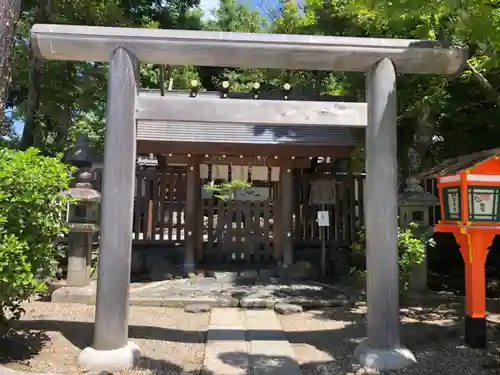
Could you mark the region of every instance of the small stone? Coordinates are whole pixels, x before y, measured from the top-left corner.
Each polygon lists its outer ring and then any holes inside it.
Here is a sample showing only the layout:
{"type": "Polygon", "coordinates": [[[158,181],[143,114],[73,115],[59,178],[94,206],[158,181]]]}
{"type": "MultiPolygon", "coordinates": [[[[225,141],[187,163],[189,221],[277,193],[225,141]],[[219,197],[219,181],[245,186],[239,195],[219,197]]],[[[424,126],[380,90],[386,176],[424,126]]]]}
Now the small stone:
{"type": "Polygon", "coordinates": [[[280,314],[286,315],[303,312],[303,310],[302,306],[293,304],[281,303],[279,303],[274,306],[275,311],[279,313],[280,314]]]}
{"type": "Polygon", "coordinates": [[[247,270],[249,271],[244,271],[240,272],[239,276],[241,279],[250,280],[256,280],[258,277],[258,272],[255,270],[247,270]]]}
{"type": "Polygon", "coordinates": [[[187,274],[187,277],[190,279],[196,278],[198,276],[193,272],[191,272],[187,274]]]}
{"type": "Polygon", "coordinates": [[[184,307],[184,311],[188,313],[203,313],[210,312],[211,310],[211,306],[207,304],[189,304],[184,307]]]}

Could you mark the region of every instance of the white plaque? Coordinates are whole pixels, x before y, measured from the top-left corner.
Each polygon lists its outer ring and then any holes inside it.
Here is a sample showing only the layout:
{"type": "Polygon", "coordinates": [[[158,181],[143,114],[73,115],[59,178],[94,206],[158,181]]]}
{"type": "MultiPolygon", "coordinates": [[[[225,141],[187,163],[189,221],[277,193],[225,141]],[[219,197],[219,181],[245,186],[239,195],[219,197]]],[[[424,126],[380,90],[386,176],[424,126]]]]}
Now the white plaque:
{"type": "Polygon", "coordinates": [[[318,225],[322,227],[328,226],[330,225],[329,216],[329,212],[327,211],[318,211],[317,213],[317,217],[318,225]]]}
{"type": "Polygon", "coordinates": [[[498,203],[496,195],[496,190],[493,188],[471,187],[469,189],[469,215],[472,220],[485,221],[496,221],[497,214],[497,209],[498,203]]]}
{"type": "Polygon", "coordinates": [[[269,199],[269,194],[270,188],[266,187],[250,187],[252,188],[242,189],[236,190],[235,195],[235,200],[248,201],[263,201],[269,199]]]}
{"type": "Polygon", "coordinates": [[[459,188],[448,188],[446,192],[447,196],[448,204],[448,215],[447,219],[450,220],[459,220],[460,218],[460,192],[459,188]]]}

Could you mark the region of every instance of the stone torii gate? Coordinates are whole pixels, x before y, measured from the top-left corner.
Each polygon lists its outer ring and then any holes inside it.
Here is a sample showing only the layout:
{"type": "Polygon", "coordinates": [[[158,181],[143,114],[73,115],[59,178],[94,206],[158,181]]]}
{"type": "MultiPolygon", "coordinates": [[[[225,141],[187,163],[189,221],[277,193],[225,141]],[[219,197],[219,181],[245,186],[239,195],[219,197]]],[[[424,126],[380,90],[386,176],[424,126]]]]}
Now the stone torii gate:
{"type": "Polygon", "coordinates": [[[132,366],[140,349],[128,340],[128,309],[135,167],[136,149],[136,122],[139,117],[194,121],[202,117],[206,121],[222,121],[239,126],[252,126],[262,124],[357,126],[367,118],[366,143],[366,181],[365,212],[367,255],[368,340],[356,348],[356,355],[363,365],[378,368],[400,368],[415,362],[413,355],[400,344],[398,297],[397,202],[397,109],[396,74],[407,73],[432,74],[452,74],[458,71],[466,57],[464,51],[442,48],[434,42],[413,40],[237,33],[52,25],[37,24],[31,30],[32,48],[44,59],[109,62],[103,189],[100,259],[93,347],[83,350],[79,358],[80,365],[90,369],[112,371],[132,366]],[[280,102],[232,100],[203,99],[202,113],[196,109],[197,102],[190,106],[189,98],[175,98],[176,104],[168,106],[168,98],[158,98],[142,101],[137,95],[138,63],[253,68],[266,68],[366,72],[367,106],[358,103],[280,102]]]}

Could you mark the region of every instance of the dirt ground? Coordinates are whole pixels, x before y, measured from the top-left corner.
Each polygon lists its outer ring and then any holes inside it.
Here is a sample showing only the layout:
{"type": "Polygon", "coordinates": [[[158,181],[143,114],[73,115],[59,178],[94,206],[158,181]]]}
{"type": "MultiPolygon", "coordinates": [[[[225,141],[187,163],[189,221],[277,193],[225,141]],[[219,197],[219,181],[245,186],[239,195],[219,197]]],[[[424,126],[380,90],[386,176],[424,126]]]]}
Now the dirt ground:
{"type": "MultiPolygon", "coordinates": [[[[423,306],[419,303],[401,309],[402,317],[401,336],[402,344],[411,350],[419,363],[406,369],[395,371],[378,371],[361,367],[356,362],[353,353],[357,344],[364,339],[366,332],[365,316],[367,307],[360,303],[356,308],[336,309],[306,312],[300,315],[280,316],[281,324],[294,350],[295,356],[305,375],[327,374],[346,375],[380,374],[401,375],[405,374],[412,375],[457,375],[462,374],[489,375],[500,374],[500,337],[496,332],[496,323],[489,323],[488,333],[489,343],[487,350],[472,350],[464,345],[463,337],[462,304],[457,303],[423,306]]],[[[491,315],[492,321],[500,322],[497,315],[491,315]]]]}
{"type": "MultiPolygon", "coordinates": [[[[10,368],[22,371],[64,373],[69,375],[85,373],[78,368],[76,360],[79,353],[82,349],[92,344],[92,337],[94,313],[94,307],[78,304],[60,304],[44,302],[33,302],[25,304],[26,314],[22,320],[15,325],[15,334],[5,341],[0,343],[0,364],[10,368]]],[[[195,319],[186,319],[186,313],[181,309],[136,307],[130,307],[130,316],[129,337],[140,346],[142,357],[137,369],[122,372],[120,375],[148,375],[198,373],[203,363],[205,335],[209,320],[209,313],[197,314],[195,319]]]]}
{"type": "MultiPolygon", "coordinates": [[[[0,363],[8,368],[31,372],[46,372],[72,374],[84,374],[77,366],[76,359],[81,349],[92,343],[94,307],[76,304],[60,304],[44,302],[31,302],[26,304],[26,314],[23,319],[15,324],[14,333],[6,340],[0,342],[0,363]]],[[[386,371],[381,374],[401,375],[410,374],[457,375],[461,374],[488,375],[500,374],[500,362],[499,353],[500,341],[495,322],[489,325],[489,348],[485,350],[471,350],[464,346],[461,303],[449,303],[440,305],[434,304],[429,306],[415,305],[402,308],[402,341],[416,356],[419,363],[412,367],[398,371],[386,371]]],[[[198,374],[202,368],[206,333],[210,314],[186,315],[182,309],[134,307],[130,309],[130,326],[129,337],[141,347],[142,358],[137,369],[125,371],[118,375],[129,375],[198,374]]],[[[280,317],[282,327],[286,331],[304,375],[348,375],[379,374],[379,372],[360,368],[353,357],[354,348],[366,333],[364,315],[367,311],[362,303],[354,308],[336,308],[328,310],[310,311],[299,314],[280,317]]],[[[491,321],[500,322],[500,314],[491,314],[491,321]]]]}

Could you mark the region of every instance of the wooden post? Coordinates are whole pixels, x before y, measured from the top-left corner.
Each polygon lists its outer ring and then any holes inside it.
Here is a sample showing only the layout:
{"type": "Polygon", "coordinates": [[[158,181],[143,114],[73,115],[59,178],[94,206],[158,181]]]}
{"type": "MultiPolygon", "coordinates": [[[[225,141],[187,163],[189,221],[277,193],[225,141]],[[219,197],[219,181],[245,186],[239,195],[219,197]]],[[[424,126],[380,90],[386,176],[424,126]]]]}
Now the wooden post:
{"type": "Polygon", "coordinates": [[[367,273],[367,332],[368,340],[356,348],[356,355],[362,364],[369,367],[383,369],[396,369],[408,366],[416,361],[410,351],[400,347],[399,318],[398,246],[397,241],[398,226],[397,219],[398,200],[397,187],[397,106],[396,75],[393,63],[387,58],[382,58],[367,74],[368,126],[366,132],[366,179],[365,210],[367,273]]]}
{"type": "Polygon", "coordinates": [[[147,214],[147,228],[145,228],[146,235],[143,237],[148,240],[155,240],[155,231],[153,227],[153,205],[156,204],[155,194],[156,192],[156,188],[153,183],[156,182],[156,174],[154,182],[150,175],[148,173],[146,182],[147,184],[148,209],[147,214]]]}
{"type": "Polygon", "coordinates": [[[136,346],[128,342],[128,318],[129,290],[131,263],[132,227],[136,158],[136,132],[135,127],[136,73],[138,66],[134,57],[125,48],[117,48],[110,58],[107,97],[107,107],[102,198],[100,249],[93,348],[87,348],[79,355],[79,362],[82,367],[95,371],[114,371],[133,366],[138,350],[136,346]]]}
{"type": "Polygon", "coordinates": [[[195,268],[195,265],[198,236],[198,216],[199,212],[198,208],[199,204],[198,204],[201,192],[200,191],[199,182],[200,178],[199,165],[196,161],[191,159],[187,169],[185,218],[186,227],[185,232],[185,244],[184,269],[186,273],[193,272],[195,268]]]}
{"type": "Polygon", "coordinates": [[[292,170],[289,164],[281,166],[280,173],[280,187],[281,193],[279,198],[280,200],[280,229],[281,239],[280,244],[282,249],[283,259],[283,265],[289,265],[293,264],[293,239],[292,235],[293,223],[293,175],[292,170]]]}

